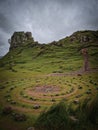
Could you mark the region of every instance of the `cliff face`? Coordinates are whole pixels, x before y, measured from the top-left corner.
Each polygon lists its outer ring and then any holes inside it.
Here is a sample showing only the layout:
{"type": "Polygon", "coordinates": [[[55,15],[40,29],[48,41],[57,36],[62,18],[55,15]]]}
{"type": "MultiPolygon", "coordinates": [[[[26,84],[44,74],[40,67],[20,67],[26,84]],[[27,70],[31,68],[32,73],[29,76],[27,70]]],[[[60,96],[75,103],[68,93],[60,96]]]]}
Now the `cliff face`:
{"type": "Polygon", "coordinates": [[[34,40],[32,36],[32,33],[30,32],[25,32],[27,33],[23,32],[14,32],[11,38],[11,39],[8,40],[8,41],[10,45],[10,49],[15,49],[13,48],[19,47],[25,45],[25,43],[30,42],[34,42],[34,40]]]}

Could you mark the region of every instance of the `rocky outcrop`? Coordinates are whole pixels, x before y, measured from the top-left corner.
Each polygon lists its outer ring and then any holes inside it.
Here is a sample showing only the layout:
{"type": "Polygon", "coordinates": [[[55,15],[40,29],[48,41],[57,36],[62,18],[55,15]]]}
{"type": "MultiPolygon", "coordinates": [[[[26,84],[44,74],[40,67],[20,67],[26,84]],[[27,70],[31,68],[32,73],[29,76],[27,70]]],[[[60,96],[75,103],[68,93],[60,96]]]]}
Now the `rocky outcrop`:
{"type": "Polygon", "coordinates": [[[11,38],[11,39],[8,40],[8,41],[10,45],[10,49],[13,49],[18,47],[23,46],[26,44],[24,43],[33,42],[34,42],[34,40],[32,36],[32,33],[30,32],[25,32],[27,33],[23,32],[14,32],[11,38]]]}
{"type": "Polygon", "coordinates": [[[92,42],[96,41],[96,38],[98,41],[98,31],[78,31],[74,33],[69,37],[71,42],[78,42],[83,43],[92,42]]]}
{"type": "Polygon", "coordinates": [[[76,40],[82,43],[85,42],[89,42],[90,41],[90,37],[85,35],[83,37],[82,35],[78,36],[79,35],[75,36],[73,34],[70,38],[70,42],[71,40],[72,42],[76,40]]]}

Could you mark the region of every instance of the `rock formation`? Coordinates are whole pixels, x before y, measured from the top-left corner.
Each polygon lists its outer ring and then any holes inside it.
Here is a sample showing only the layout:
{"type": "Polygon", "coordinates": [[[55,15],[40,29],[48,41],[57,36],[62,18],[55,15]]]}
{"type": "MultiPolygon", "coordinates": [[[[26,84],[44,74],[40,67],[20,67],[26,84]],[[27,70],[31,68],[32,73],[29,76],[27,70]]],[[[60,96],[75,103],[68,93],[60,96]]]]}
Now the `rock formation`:
{"type": "Polygon", "coordinates": [[[94,31],[78,31],[74,33],[70,36],[70,41],[72,42],[76,41],[82,43],[93,42],[97,39],[95,38],[98,38],[98,34],[96,30],[96,32],[94,31]]]}
{"type": "Polygon", "coordinates": [[[30,32],[25,32],[27,33],[23,32],[14,32],[11,38],[11,39],[8,40],[8,41],[10,45],[10,50],[20,46],[24,46],[26,42],[27,43],[30,42],[34,42],[34,40],[32,36],[32,33],[30,32]]]}
{"type": "Polygon", "coordinates": [[[87,71],[88,69],[88,52],[86,48],[85,48],[81,50],[84,58],[84,71],[87,71]]]}

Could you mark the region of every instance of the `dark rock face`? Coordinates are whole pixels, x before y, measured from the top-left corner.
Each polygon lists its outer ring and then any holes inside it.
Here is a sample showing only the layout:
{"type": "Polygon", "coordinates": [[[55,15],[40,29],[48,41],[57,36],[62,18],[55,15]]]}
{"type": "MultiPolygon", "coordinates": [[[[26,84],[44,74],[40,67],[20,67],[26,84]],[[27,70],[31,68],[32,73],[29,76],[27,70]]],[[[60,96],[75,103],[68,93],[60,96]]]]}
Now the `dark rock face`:
{"type": "Polygon", "coordinates": [[[10,45],[10,49],[13,49],[17,47],[22,46],[27,42],[29,41],[34,42],[34,40],[32,36],[32,33],[30,32],[25,32],[27,33],[23,32],[14,32],[14,33],[11,38],[11,39],[8,40],[8,41],[10,45]]]}

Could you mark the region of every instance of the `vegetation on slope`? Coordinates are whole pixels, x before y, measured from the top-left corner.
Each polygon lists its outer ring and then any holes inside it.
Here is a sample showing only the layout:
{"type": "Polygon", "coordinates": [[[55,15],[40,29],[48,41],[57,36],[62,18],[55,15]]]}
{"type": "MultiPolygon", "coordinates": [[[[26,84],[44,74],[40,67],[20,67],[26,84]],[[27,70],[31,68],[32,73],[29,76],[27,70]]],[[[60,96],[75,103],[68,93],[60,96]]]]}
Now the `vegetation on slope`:
{"type": "Polygon", "coordinates": [[[34,42],[33,43],[29,41],[29,43],[27,40],[26,44],[26,46],[24,42],[24,46],[17,47],[15,48],[10,50],[7,55],[4,56],[0,61],[0,65],[2,68],[0,69],[1,71],[6,69],[7,70],[14,71],[14,70],[23,72],[24,70],[40,73],[49,73],[58,72],[63,73],[69,71],[73,71],[78,70],[83,67],[83,57],[81,53],[81,49],[84,48],[88,48],[90,66],[93,67],[97,67],[98,63],[97,64],[98,50],[98,42],[97,44],[98,38],[98,32],[96,31],[81,31],[75,33],[69,37],[63,39],[58,41],[58,42],[55,41],[51,43],[47,44],[41,44],[34,42]]]}
{"type": "Polygon", "coordinates": [[[63,102],[63,101],[56,105],[53,105],[47,112],[43,112],[36,121],[34,127],[35,125],[36,130],[84,130],[82,129],[89,130],[97,130],[98,128],[98,94],[92,101],[88,103],[88,101],[86,100],[81,104],[80,105],[78,108],[74,109],[73,110],[72,105],[68,105],[67,103],[63,102]]]}

